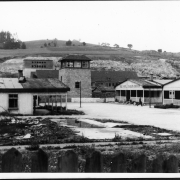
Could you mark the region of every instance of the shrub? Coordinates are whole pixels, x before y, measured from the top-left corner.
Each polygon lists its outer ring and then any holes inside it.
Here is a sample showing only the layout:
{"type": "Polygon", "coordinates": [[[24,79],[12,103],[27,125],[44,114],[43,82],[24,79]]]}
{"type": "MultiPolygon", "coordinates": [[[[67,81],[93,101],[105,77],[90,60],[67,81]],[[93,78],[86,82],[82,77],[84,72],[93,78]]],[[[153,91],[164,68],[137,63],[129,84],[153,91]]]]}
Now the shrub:
{"type": "Polygon", "coordinates": [[[169,108],[179,108],[180,106],[171,104],[166,104],[164,105],[160,104],[162,105],[157,104],[153,107],[156,108],[166,109],[169,108]]]}
{"type": "Polygon", "coordinates": [[[26,149],[30,151],[37,150],[39,149],[39,145],[38,142],[33,140],[31,143],[32,144],[28,147],[26,149]]]}

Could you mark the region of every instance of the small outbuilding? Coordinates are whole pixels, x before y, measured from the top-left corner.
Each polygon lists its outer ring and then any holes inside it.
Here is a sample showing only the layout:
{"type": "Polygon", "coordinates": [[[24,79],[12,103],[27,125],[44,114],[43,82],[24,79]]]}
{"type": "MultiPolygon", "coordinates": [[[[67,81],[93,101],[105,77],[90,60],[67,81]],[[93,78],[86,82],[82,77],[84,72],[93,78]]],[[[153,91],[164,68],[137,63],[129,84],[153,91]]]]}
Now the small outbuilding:
{"type": "Polygon", "coordinates": [[[20,78],[0,78],[0,112],[6,111],[11,113],[20,114],[33,114],[35,109],[35,108],[39,103],[38,101],[40,96],[44,98],[45,99],[45,103],[53,103],[57,105],[57,101],[55,101],[59,98],[62,99],[62,96],[65,100],[65,108],[67,108],[67,92],[71,89],[63,83],[57,79],[33,79],[22,77],[18,77],[20,78]]]}

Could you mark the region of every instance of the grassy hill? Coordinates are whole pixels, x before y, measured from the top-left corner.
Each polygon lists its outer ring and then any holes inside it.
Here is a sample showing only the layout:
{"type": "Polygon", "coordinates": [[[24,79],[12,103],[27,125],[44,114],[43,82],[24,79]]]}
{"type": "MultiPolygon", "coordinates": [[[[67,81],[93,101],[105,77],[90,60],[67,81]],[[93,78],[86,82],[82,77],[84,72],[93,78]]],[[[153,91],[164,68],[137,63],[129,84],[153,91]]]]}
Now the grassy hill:
{"type": "MultiPolygon", "coordinates": [[[[43,47],[45,43],[47,44],[52,42],[55,40],[51,39],[53,40],[46,39],[48,40],[39,40],[29,41],[25,41],[27,49],[32,49],[39,48],[43,47]]],[[[66,46],[66,40],[57,40],[57,47],[61,47],[66,46]]],[[[83,46],[81,41],[80,43],[78,40],[72,40],[72,46],[83,46]]],[[[86,46],[95,46],[95,44],[93,44],[87,43],[86,46]]]]}
{"type": "MultiPolygon", "coordinates": [[[[180,71],[180,53],[172,53],[168,52],[164,53],[160,53],[154,50],[138,51],[120,47],[121,48],[103,47],[98,45],[92,44],[87,43],[85,47],[81,44],[83,43],[76,40],[73,40],[72,46],[66,46],[66,41],[60,40],[57,41],[57,47],[50,46],[46,47],[41,47],[45,43],[51,42],[53,40],[38,40],[34,41],[29,41],[25,42],[28,49],[4,50],[0,49],[0,62],[2,63],[10,59],[17,58],[21,59],[28,56],[32,56],[55,57],[62,57],[68,54],[84,54],[93,60],[91,66],[93,70],[99,70],[103,69],[108,70],[132,70],[137,72],[141,76],[147,76],[151,73],[153,73],[159,77],[167,76],[172,77],[176,76],[180,71]]],[[[11,69],[6,63],[6,67],[0,68],[1,73],[1,69],[5,72],[8,67],[8,71],[14,71],[12,67],[11,69]]],[[[14,66],[11,63],[10,66],[14,66]]]]}

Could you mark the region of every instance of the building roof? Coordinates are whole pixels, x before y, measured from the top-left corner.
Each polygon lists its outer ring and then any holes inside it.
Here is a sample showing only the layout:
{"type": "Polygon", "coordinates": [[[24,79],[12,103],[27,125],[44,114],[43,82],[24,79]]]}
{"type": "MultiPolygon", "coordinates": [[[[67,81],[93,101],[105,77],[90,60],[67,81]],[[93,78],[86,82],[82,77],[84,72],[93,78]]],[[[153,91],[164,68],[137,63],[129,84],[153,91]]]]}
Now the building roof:
{"type": "Polygon", "coordinates": [[[173,80],[169,82],[167,82],[167,83],[162,86],[164,86],[169,84],[180,80],[180,78],[178,78],[173,80]]]}
{"type": "Polygon", "coordinates": [[[37,61],[53,61],[53,60],[47,57],[28,57],[24,58],[24,61],[34,60],[37,61]]]}
{"type": "Polygon", "coordinates": [[[41,79],[34,79],[29,78],[23,83],[19,83],[19,79],[17,78],[0,78],[0,92],[33,92],[31,93],[38,92],[65,92],[70,91],[70,88],[63,83],[57,79],[53,78],[41,79]]]}
{"type": "Polygon", "coordinates": [[[35,73],[38,79],[39,78],[57,78],[58,80],[59,76],[59,70],[36,70],[36,73],[35,73]]]}
{"type": "Polygon", "coordinates": [[[115,82],[121,82],[127,79],[138,79],[137,73],[133,71],[91,71],[91,78],[92,82],[104,82],[108,81],[115,82]]]}
{"type": "Polygon", "coordinates": [[[87,61],[91,61],[91,59],[84,55],[74,54],[70,54],[72,55],[68,55],[65,57],[63,57],[61,61],[68,60],[78,60],[82,61],[83,60],[87,61]]]}
{"type": "Polygon", "coordinates": [[[112,87],[98,86],[94,88],[93,91],[94,93],[94,91],[107,92],[115,92],[115,89],[112,87]]]}
{"type": "Polygon", "coordinates": [[[159,84],[148,80],[136,79],[128,79],[118,84],[117,86],[127,81],[130,81],[143,87],[144,88],[161,88],[163,87],[159,84]]]}
{"type": "Polygon", "coordinates": [[[166,84],[174,80],[171,79],[165,80],[153,79],[153,81],[158,83],[162,85],[166,84]]]}

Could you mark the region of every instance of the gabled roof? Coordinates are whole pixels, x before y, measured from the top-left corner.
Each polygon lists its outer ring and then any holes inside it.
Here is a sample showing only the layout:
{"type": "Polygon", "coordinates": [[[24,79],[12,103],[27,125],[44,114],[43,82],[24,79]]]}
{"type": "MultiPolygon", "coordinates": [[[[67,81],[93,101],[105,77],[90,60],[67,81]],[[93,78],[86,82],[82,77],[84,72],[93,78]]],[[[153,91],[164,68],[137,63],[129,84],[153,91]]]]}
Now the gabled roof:
{"type": "Polygon", "coordinates": [[[29,93],[38,92],[65,92],[70,90],[70,88],[63,83],[57,79],[53,78],[43,79],[34,79],[28,78],[24,83],[20,83],[18,78],[0,78],[0,92],[31,92],[29,93]]]}
{"type": "Polygon", "coordinates": [[[171,81],[163,85],[163,88],[164,86],[177,81],[180,80],[180,78],[178,78],[176,79],[171,81]]]}
{"type": "Polygon", "coordinates": [[[159,83],[157,84],[163,85],[173,81],[172,79],[162,80],[161,80],[157,79],[159,80],[155,79],[152,81],[159,83]]]}
{"type": "Polygon", "coordinates": [[[91,61],[91,59],[84,55],[74,54],[70,54],[72,55],[68,55],[65,57],[63,57],[61,61],[68,60],[82,60],[80,61],[84,60],[87,61],[91,61]]]}
{"type": "Polygon", "coordinates": [[[138,79],[137,73],[133,71],[91,71],[91,81],[94,82],[104,82],[108,81],[115,82],[121,82],[127,79],[138,79]]]}
{"type": "Polygon", "coordinates": [[[116,87],[121,84],[127,81],[130,81],[143,87],[144,88],[162,88],[162,86],[161,85],[151,81],[139,79],[128,79],[118,84],[116,87]]]}
{"type": "Polygon", "coordinates": [[[115,92],[115,89],[112,87],[98,86],[94,88],[93,91],[93,92],[98,90],[102,92],[115,92]]]}

